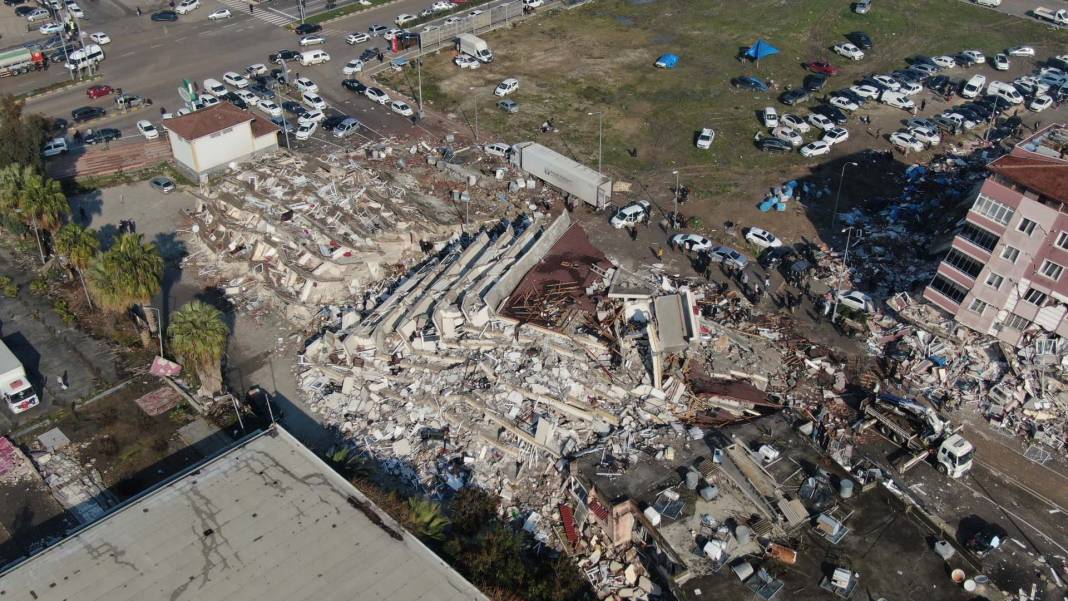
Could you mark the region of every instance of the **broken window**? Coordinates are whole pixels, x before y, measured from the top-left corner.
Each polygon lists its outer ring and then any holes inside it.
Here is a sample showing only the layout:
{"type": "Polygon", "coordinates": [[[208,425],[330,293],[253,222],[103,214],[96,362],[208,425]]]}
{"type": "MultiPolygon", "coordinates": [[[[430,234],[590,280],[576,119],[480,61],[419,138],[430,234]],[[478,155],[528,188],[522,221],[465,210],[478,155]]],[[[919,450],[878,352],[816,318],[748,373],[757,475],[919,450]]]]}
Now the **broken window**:
{"type": "Polygon", "coordinates": [[[1042,275],[1055,281],[1059,279],[1063,271],[1063,266],[1060,265],[1049,260],[1045,260],[1041,266],[1039,271],[1042,275]]]}
{"type": "Polygon", "coordinates": [[[1010,221],[1014,213],[1013,209],[982,194],[979,194],[973,207],[972,210],[981,215],[993,221],[1002,225],[1007,225],[1010,221]]]}

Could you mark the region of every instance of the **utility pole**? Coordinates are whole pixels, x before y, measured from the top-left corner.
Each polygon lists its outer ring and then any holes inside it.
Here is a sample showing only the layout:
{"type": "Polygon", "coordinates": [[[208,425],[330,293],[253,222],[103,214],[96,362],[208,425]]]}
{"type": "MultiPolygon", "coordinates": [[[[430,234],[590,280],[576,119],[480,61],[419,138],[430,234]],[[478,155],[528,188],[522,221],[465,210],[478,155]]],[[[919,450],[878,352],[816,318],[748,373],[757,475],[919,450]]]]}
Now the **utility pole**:
{"type": "Polygon", "coordinates": [[[479,134],[478,113],[478,109],[477,96],[474,100],[475,122],[475,139],[476,145],[479,141],[479,134]]]}
{"type": "Polygon", "coordinates": [[[679,197],[680,175],[678,170],[673,170],[676,180],[676,184],[674,189],[673,204],[673,211],[671,223],[672,229],[677,229],[678,219],[678,201],[679,197]]]}
{"type": "Polygon", "coordinates": [[[417,103],[420,115],[421,117],[422,109],[422,96],[421,73],[421,59],[416,59],[417,73],[418,86],[418,90],[417,103]]]}
{"type": "MultiPolygon", "coordinates": [[[[839,303],[840,288],[842,276],[842,272],[840,272],[837,278],[834,293],[834,305],[833,314],[831,320],[832,324],[836,321],[839,303]]],[[[851,233],[855,226],[849,226],[843,231],[847,232],[847,239],[843,259],[843,271],[848,270],[848,255],[851,238],[851,233]]]]}
{"type": "Polygon", "coordinates": [[[840,177],[833,210],[831,228],[832,232],[836,227],[837,215],[842,187],[844,180],[844,172],[847,166],[858,166],[857,162],[848,162],[843,164],[840,173],[840,177]]]}
{"type": "MultiPolygon", "coordinates": [[[[291,150],[288,129],[289,123],[284,113],[283,112],[282,121],[282,126],[287,150],[291,150]]],[[[283,75],[286,82],[288,85],[289,79],[288,68],[285,59],[280,56],[279,59],[283,71],[283,75]]]]}
{"type": "Polygon", "coordinates": [[[598,129],[598,173],[603,176],[602,164],[603,152],[603,118],[604,112],[600,111],[598,112],[587,112],[588,116],[597,115],[599,124],[598,129]]]}

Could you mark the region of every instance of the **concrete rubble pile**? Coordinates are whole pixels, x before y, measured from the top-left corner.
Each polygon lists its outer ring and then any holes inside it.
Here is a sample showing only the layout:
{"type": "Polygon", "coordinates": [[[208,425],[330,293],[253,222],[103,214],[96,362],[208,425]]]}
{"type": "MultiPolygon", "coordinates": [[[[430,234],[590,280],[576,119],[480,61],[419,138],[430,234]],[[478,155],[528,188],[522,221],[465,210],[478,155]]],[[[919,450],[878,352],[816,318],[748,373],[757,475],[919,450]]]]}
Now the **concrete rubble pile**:
{"type": "Polygon", "coordinates": [[[331,155],[322,161],[288,155],[267,158],[223,177],[218,183],[200,190],[198,206],[192,216],[191,256],[186,259],[197,263],[202,277],[216,281],[228,295],[253,310],[270,307],[283,310],[289,320],[305,323],[323,304],[344,302],[363,293],[368,284],[393,277],[397,266],[423,258],[426,240],[446,239],[458,233],[463,216],[454,204],[442,200],[415,175],[393,168],[378,170],[366,156],[392,157],[389,146],[331,155]]]}
{"type": "Polygon", "coordinates": [[[54,498],[81,524],[93,523],[118,502],[108,491],[98,470],[90,465],[84,467],[81,461],[70,453],[77,451],[73,445],[67,446],[64,450],[56,449],[48,450],[35,444],[30,453],[30,458],[44,482],[50,489],[54,498]]]}

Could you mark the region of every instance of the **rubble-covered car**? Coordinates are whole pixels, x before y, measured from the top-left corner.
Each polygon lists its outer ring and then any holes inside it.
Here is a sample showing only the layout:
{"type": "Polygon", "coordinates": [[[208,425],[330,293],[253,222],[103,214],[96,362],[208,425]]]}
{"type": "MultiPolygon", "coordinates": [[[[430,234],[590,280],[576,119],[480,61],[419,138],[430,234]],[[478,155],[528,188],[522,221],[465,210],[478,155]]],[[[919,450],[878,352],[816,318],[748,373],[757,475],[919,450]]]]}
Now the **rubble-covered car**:
{"type": "Polygon", "coordinates": [[[700,235],[699,234],[676,234],[669,239],[669,243],[672,247],[679,248],[689,252],[702,252],[711,250],[715,245],[708,239],[700,235]]]}
{"type": "Polygon", "coordinates": [[[651,209],[651,202],[644,200],[640,200],[623,207],[613,216],[610,222],[615,229],[621,229],[628,226],[643,222],[650,213],[651,209]]]}
{"type": "Polygon", "coordinates": [[[838,303],[854,310],[869,313],[875,311],[875,305],[873,299],[868,294],[855,290],[843,290],[837,292],[836,297],[838,303]]]}
{"type": "Polygon", "coordinates": [[[761,228],[752,227],[745,233],[745,239],[752,244],[761,248],[774,248],[782,246],[782,241],[773,234],[761,228]]]}
{"type": "Polygon", "coordinates": [[[749,259],[742,253],[732,248],[725,246],[716,246],[708,251],[708,255],[713,261],[725,263],[729,264],[739,269],[744,269],[749,263],[749,259]]]}

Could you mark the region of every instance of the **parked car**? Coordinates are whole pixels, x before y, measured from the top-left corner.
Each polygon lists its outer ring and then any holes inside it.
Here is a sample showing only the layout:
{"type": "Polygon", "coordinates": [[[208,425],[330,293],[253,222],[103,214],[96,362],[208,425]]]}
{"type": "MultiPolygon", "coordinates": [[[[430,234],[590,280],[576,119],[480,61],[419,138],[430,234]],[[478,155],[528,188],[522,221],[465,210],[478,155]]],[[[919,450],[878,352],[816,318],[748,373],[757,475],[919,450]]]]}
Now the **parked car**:
{"type": "Polygon", "coordinates": [[[907,125],[907,130],[914,138],[927,145],[931,146],[939,144],[941,139],[937,125],[932,122],[930,126],[907,125]]]}
{"type": "Polygon", "coordinates": [[[42,24],[39,28],[39,33],[44,35],[48,35],[60,33],[64,30],[64,26],[58,23],[52,22],[42,24]]]}
{"type": "Polygon", "coordinates": [[[1035,112],[1041,112],[1051,107],[1053,103],[1053,99],[1051,96],[1044,94],[1039,94],[1034,96],[1033,96],[1027,106],[1028,109],[1035,112]]]}
{"type": "Polygon", "coordinates": [[[1009,56],[1026,57],[1031,57],[1035,56],[1035,50],[1032,46],[1015,46],[1007,49],[1006,52],[1009,56]]]}
{"type": "Polygon", "coordinates": [[[827,142],[832,145],[844,142],[844,141],[848,140],[849,132],[845,128],[839,127],[834,127],[825,131],[822,140],[827,142]]]}
{"type": "Polygon", "coordinates": [[[384,105],[390,101],[390,97],[382,90],[376,87],[368,87],[365,92],[365,96],[371,100],[379,104],[384,105]]]}
{"type": "Polygon", "coordinates": [[[342,86],[356,94],[360,95],[364,95],[368,87],[357,79],[347,79],[342,81],[342,86]]]}
{"type": "Polygon", "coordinates": [[[761,120],[766,128],[771,129],[778,125],[778,114],[775,108],[771,106],[766,106],[761,113],[761,120]]]}
{"type": "Polygon", "coordinates": [[[162,193],[167,194],[175,190],[176,188],[175,182],[169,178],[162,176],[153,177],[149,182],[150,186],[162,193]]]}
{"type": "Polygon", "coordinates": [[[790,113],[785,113],[780,118],[780,122],[785,125],[803,134],[810,131],[811,127],[804,119],[797,115],[790,113]]]}
{"type": "Polygon", "coordinates": [[[308,112],[308,109],[303,105],[298,102],[288,100],[281,103],[282,110],[297,117],[298,117],[308,112]]]}
{"type": "Polygon", "coordinates": [[[494,90],[494,95],[499,96],[505,96],[514,92],[519,86],[518,80],[514,78],[507,78],[499,83],[494,90]]]}
{"type": "Polygon", "coordinates": [[[908,130],[890,133],[889,140],[894,147],[908,151],[918,152],[924,150],[924,144],[912,135],[908,130]]]}
{"type": "Polygon", "coordinates": [[[731,82],[734,87],[766,92],[770,89],[767,83],[762,79],[752,76],[742,76],[737,78],[736,78],[731,82]]]}
{"type": "Polygon", "coordinates": [[[745,233],[745,239],[752,244],[760,248],[776,248],[782,246],[782,242],[773,234],[760,228],[752,227],[745,233]]]}
{"type": "Polygon", "coordinates": [[[822,131],[826,131],[836,126],[828,117],[818,113],[809,114],[808,120],[811,125],[822,131]]]}
{"type": "Polygon", "coordinates": [[[780,125],[772,130],[772,136],[787,142],[791,144],[791,146],[796,147],[803,145],[803,138],[796,130],[784,125],[780,125]]]}
{"type": "Polygon", "coordinates": [[[87,96],[92,99],[100,98],[112,94],[114,91],[112,87],[107,85],[94,85],[89,87],[86,91],[87,96]]]}
{"type": "Polygon", "coordinates": [[[821,61],[812,61],[804,64],[804,67],[811,72],[830,76],[838,75],[839,69],[826,61],[819,60],[821,61]]]}
{"type": "Polygon", "coordinates": [[[828,118],[837,125],[842,125],[848,122],[848,117],[844,112],[837,108],[829,105],[823,104],[812,109],[814,113],[821,114],[828,118]]]}
{"type": "Polygon", "coordinates": [[[931,63],[938,67],[946,69],[956,68],[956,62],[954,58],[950,56],[946,55],[942,55],[931,58],[931,63]]]}
{"type": "Polygon", "coordinates": [[[482,62],[467,54],[458,54],[453,60],[454,64],[461,69],[477,69],[481,67],[482,62]]]}
{"type": "Polygon", "coordinates": [[[304,36],[320,32],[324,29],[321,24],[302,23],[295,28],[294,31],[296,35],[304,36]]]}
{"type": "Polygon", "coordinates": [[[842,95],[832,95],[828,97],[828,104],[842,110],[853,112],[859,109],[859,105],[854,101],[852,99],[842,95]]]}
{"type": "Polygon", "coordinates": [[[135,124],[139,132],[144,138],[150,140],[159,138],[159,131],[149,120],[140,120],[135,124]]]}
{"type": "Polygon", "coordinates": [[[828,76],[821,74],[810,74],[803,79],[803,88],[808,91],[814,93],[821,90],[825,87],[828,80],[828,76]]]}
{"type": "Polygon", "coordinates": [[[502,99],[496,103],[497,108],[507,113],[515,113],[519,111],[519,107],[518,103],[513,100],[509,99],[502,99]]]}
{"type": "Polygon", "coordinates": [[[618,210],[609,223],[616,229],[621,229],[630,225],[634,225],[643,222],[650,213],[651,209],[650,201],[640,200],[627,205],[618,210]]]}
{"type": "Polygon", "coordinates": [[[772,137],[762,137],[755,142],[757,146],[762,152],[781,153],[791,152],[794,148],[790,143],[780,139],[772,137]]]}
{"type": "Polygon", "coordinates": [[[486,154],[497,157],[504,158],[508,155],[511,150],[511,146],[507,144],[499,142],[483,145],[483,149],[486,154]]]}
{"type": "Polygon", "coordinates": [[[867,50],[873,48],[873,40],[866,32],[860,31],[854,31],[846,34],[844,37],[862,50],[867,50]]]}
{"type": "Polygon", "coordinates": [[[352,59],[343,67],[342,71],[344,75],[352,75],[357,73],[362,72],[364,65],[364,61],[357,59],[352,59]]]}
{"type": "Polygon", "coordinates": [[[996,54],[992,60],[992,65],[995,70],[1003,71],[1007,71],[1010,67],[1010,62],[1008,56],[1005,54],[996,54]]]}
{"type": "Polygon", "coordinates": [[[303,47],[315,45],[320,45],[325,44],[326,40],[325,36],[318,34],[314,34],[312,35],[304,36],[299,40],[298,44],[303,47]]]}
{"type": "Polygon", "coordinates": [[[369,40],[371,36],[369,34],[361,32],[355,32],[348,34],[345,38],[345,42],[350,45],[354,45],[356,44],[365,42],[369,40]]]}
{"type": "Polygon", "coordinates": [[[87,145],[93,145],[105,143],[122,138],[121,131],[115,128],[101,128],[95,130],[90,134],[85,135],[83,138],[83,143],[87,145]]]}
{"type": "Polygon", "coordinates": [[[410,117],[414,115],[414,109],[410,105],[403,101],[395,100],[390,103],[390,108],[393,112],[406,117],[410,117]]]}
{"type": "Polygon", "coordinates": [[[270,100],[261,100],[258,104],[256,108],[270,117],[282,117],[282,109],[278,104],[270,100]]]}
{"type": "Polygon", "coordinates": [[[183,0],[178,3],[174,10],[179,14],[186,14],[190,12],[199,8],[200,6],[199,0],[183,0]]]}
{"type": "Polygon", "coordinates": [[[359,59],[364,61],[365,63],[378,58],[382,56],[383,52],[379,49],[375,47],[366,48],[360,55],[359,59]]]}
{"type": "Polygon", "coordinates": [[[337,138],[343,138],[358,131],[360,124],[355,118],[347,117],[333,127],[333,135],[337,138]]]}
{"type": "Polygon", "coordinates": [[[748,257],[736,250],[726,246],[715,246],[708,251],[709,257],[714,261],[729,264],[738,269],[743,269],[748,265],[749,261],[748,257]]]}
{"type": "Polygon", "coordinates": [[[702,128],[697,134],[695,140],[695,144],[698,149],[707,150],[710,148],[715,138],[715,131],[711,128],[702,128]]]}
{"type": "Polygon", "coordinates": [[[214,11],[208,15],[208,20],[213,21],[231,18],[232,14],[230,10],[226,8],[221,8],[214,11]]]}
{"type": "Polygon", "coordinates": [[[827,142],[822,140],[818,140],[805,145],[800,150],[800,154],[804,157],[808,158],[825,155],[829,153],[831,149],[831,145],[827,142]]]}
{"type": "Polygon", "coordinates": [[[854,290],[845,290],[843,291],[838,291],[836,295],[838,303],[856,311],[869,312],[873,312],[875,307],[873,299],[867,294],[854,290]]]}
{"type": "Polygon", "coordinates": [[[299,124],[314,123],[318,123],[326,125],[326,119],[325,114],[321,111],[313,108],[312,110],[308,110],[296,117],[299,124]]]}
{"type": "Polygon", "coordinates": [[[674,247],[683,249],[689,252],[697,252],[708,251],[716,246],[711,241],[703,236],[696,234],[676,234],[669,239],[669,244],[674,247]]]}
{"type": "Polygon", "coordinates": [[[269,62],[279,64],[284,61],[292,61],[299,60],[301,56],[300,52],[288,49],[283,49],[269,55],[269,62]]]}
{"type": "Polygon", "coordinates": [[[806,90],[802,88],[796,88],[798,89],[787,90],[780,95],[779,100],[784,104],[791,106],[799,104],[810,99],[810,93],[806,90]]]}
{"type": "Polygon", "coordinates": [[[82,123],[94,119],[102,117],[106,115],[106,110],[99,107],[88,106],[75,109],[71,111],[72,120],[76,123],[82,123]]]}
{"type": "Polygon", "coordinates": [[[314,134],[318,127],[318,123],[306,123],[298,126],[294,135],[297,140],[306,141],[314,134]]]}
{"type": "Polygon", "coordinates": [[[834,45],[833,48],[834,52],[844,57],[854,60],[860,60],[864,58],[864,54],[862,50],[852,43],[847,42],[843,42],[834,45]]]}
{"type": "Polygon", "coordinates": [[[861,84],[859,85],[850,86],[849,90],[860,97],[867,99],[877,98],[881,91],[875,86],[868,84],[861,84]]]}
{"type": "Polygon", "coordinates": [[[228,71],[223,74],[223,81],[229,85],[239,89],[248,87],[250,83],[246,77],[234,71],[228,71]]]}

